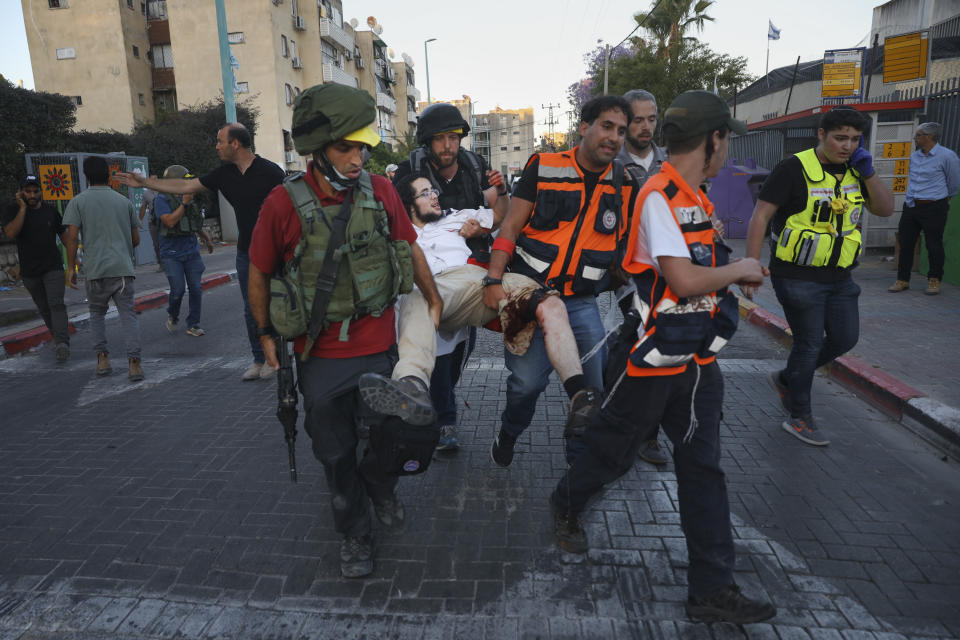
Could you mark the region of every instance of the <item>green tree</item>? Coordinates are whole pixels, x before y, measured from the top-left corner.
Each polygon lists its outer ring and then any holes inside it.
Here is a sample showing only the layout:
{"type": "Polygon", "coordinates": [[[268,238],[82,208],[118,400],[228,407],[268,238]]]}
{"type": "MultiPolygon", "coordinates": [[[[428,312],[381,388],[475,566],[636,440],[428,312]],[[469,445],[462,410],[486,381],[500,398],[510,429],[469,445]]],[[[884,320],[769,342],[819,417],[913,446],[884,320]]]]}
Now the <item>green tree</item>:
{"type": "Polygon", "coordinates": [[[408,128],[402,139],[397,142],[396,148],[396,152],[406,159],[419,145],[417,141],[414,128],[408,128]]]}
{"type": "Polygon", "coordinates": [[[669,64],[675,64],[682,49],[682,42],[692,40],[686,34],[691,27],[696,27],[697,31],[702,31],[705,22],[715,20],[705,12],[714,4],[714,0],[661,0],[652,11],[637,13],[634,18],[652,37],[655,43],[655,51],[658,57],[669,64]]]}
{"type": "Polygon", "coordinates": [[[390,164],[398,164],[407,159],[408,156],[395,151],[391,151],[386,144],[381,143],[372,149],[371,156],[367,161],[364,166],[367,171],[372,174],[384,175],[386,166],[390,164]]]}

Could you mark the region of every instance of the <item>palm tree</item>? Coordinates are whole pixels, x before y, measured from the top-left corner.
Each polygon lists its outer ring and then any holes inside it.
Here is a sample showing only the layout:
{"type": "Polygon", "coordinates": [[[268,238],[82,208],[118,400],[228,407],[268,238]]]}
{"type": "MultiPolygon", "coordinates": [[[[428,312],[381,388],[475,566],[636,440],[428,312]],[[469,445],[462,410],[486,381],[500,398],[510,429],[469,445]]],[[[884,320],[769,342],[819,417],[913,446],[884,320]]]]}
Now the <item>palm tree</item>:
{"type": "Polygon", "coordinates": [[[660,0],[653,11],[636,13],[634,17],[653,37],[656,55],[669,64],[675,63],[685,40],[693,39],[685,35],[690,28],[695,26],[698,31],[702,31],[706,21],[714,21],[706,12],[715,0],[660,0]]]}

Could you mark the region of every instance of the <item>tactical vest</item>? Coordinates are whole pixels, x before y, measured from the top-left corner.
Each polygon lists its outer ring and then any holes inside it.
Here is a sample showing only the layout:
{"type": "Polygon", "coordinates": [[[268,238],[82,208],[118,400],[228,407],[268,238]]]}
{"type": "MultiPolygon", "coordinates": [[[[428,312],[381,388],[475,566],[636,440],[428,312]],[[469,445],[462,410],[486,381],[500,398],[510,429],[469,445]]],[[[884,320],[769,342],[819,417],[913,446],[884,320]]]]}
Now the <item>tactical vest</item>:
{"type": "MultiPolygon", "coordinates": [[[[633,260],[641,216],[638,208],[633,232],[630,236],[623,267],[632,276],[637,288],[632,307],[640,319],[639,337],[630,352],[627,365],[627,374],[634,377],[645,376],[675,375],[684,371],[691,360],[701,365],[709,364],[735,333],[739,317],[737,298],[725,288],[709,294],[680,298],[671,290],[665,279],[653,266],[633,260]]],[[[669,205],[690,252],[690,259],[695,264],[707,267],[718,267],[729,263],[729,247],[716,241],[710,217],[714,206],[700,190],[694,191],[667,161],[658,174],[650,177],[641,193],[640,201],[653,192],[660,193],[669,205]]]]}
{"type": "Polygon", "coordinates": [[[459,166],[463,168],[464,180],[463,191],[450,195],[444,193],[441,181],[429,160],[428,153],[424,147],[419,147],[410,153],[409,158],[412,173],[428,179],[434,187],[440,191],[439,198],[441,209],[445,210],[478,209],[484,206],[484,198],[481,187],[483,178],[481,159],[476,153],[463,149],[459,149],[457,158],[459,166]]]}
{"type": "Polygon", "coordinates": [[[622,185],[624,169],[619,162],[612,163],[600,178],[588,202],[582,171],[575,161],[575,149],[563,152],[538,154],[539,163],[536,200],[529,220],[516,240],[516,249],[510,270],[528,276],[558,291],[563,296],[597,295],[611,286],[609,267],[617,255],[620,240],[625,234],[632,186],[622,185]]]}
{"type": "Polygon", "coordinates": [[[201,212],[195,201],[185,204],[178,198],[170,194],[161,193],[156,196],[161,197],[166,201],[172,213],[174,211],[183,204],[185,210],[177,224],[173,227],[169,227],[160,220],[159,221],[160,235],[167,237],[195,235],[201,231],[203,227],[203,217],[201,212]]]}
{"type": "Polygon", "coordinates": [[[779,260],[809,267],[834,267],[847,268],[854,264],[860,252],[862,240],[858,225],[865,201],[862,194],[859,173],[848,167],[841,180],[824,170],[814,148],[795,154],[801,162],[808,195],[806,208],[788,217],[784,226],[776,240],[775,256],[779,260]]]}
{"type": "MultiPolygon", "coordinates": [[[[322,325],[324,330],[334,323],[342,322],[339,339],[347,342],[349,320],[369,315],[378,317],[395,302],[399,294],[412,291],[413,271],[411,248],[405,240],[391,240],[388,216],[382,204],[375,199],[369,174],[364,170],[355,189],[344,244],[334,248],[339,265],[332,294],[322,325]]],[[[287,178],[283,184],[298,214],[301,224],[301,238],[291,259],[284,265],[284,278],[275,278],[271,284],[271,322],[284,337],[294,337],[305,333],[316,290],[316,285],[330,242],[332,225],[341,208],[340,204],[322,206],[316,194],[300,173],[287,178]],[[290,318],[278,316],[290,307],[287,296],[298,306],[304,317],[291,325],[290,318]]]]}

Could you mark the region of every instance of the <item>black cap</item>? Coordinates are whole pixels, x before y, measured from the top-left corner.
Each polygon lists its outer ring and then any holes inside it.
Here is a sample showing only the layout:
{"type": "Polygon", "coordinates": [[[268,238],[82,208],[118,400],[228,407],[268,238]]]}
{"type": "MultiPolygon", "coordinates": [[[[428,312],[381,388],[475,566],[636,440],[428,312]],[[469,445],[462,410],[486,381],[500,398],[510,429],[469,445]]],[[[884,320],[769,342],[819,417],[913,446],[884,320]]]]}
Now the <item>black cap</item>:
{"type": "Polygon", "coordinates": [[[719,96],[711,92],[702,90],[693,90],[682,93],[673,101],[664,114],[663,131],[666,136],[684,139],[710,132],[725,124],[735,133],[742,136],[747,133],[746,123],[733,118],[727,105],[719,96]]]}
{"type": "Polygon", "coordinates": [[[40,180],[34,175],[27,175],[21,183],[21,188],[25,187],[29,185],[35,185],[39,187],[42,187],[40,180]]]}

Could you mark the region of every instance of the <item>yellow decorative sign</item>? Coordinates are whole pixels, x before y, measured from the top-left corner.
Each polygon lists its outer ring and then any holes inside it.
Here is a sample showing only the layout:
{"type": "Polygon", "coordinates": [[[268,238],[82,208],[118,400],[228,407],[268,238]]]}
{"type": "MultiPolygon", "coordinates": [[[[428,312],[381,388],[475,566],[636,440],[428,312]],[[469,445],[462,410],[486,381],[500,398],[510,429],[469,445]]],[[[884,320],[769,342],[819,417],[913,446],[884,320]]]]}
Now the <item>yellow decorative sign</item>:
{"type": "Polygon", "coordinates": [[[883,83],[891,83],[924,78],[927,74],[927,63],[929,42],[927,30],[885,38],[884,46],[883,83]]]}
{"type": "Polygon", "coordinates": [[[823,62],[822,89],[821,96],[827,98],[838,98],[843,97],[858,98],[861,94],[862,65],[864,52],[863,48],[841,50],[825,50],[823,62]]]}
{"type": "Polygon", "coordinates": [[[908,158],[911,152],[911,143],[907,142],[895,142],[891,143],[884,143],[883,148],[883,158],[908,158]]]}
{"type": "Polygon", "coordinates": [[[892,189],[893,193],[905,193],[907,189],[908,179],[907,177],[895,177],[893,180],[892,189]]]}
{"type": "Polygon", "coordinates": [[[52,165],[40,165],[38,169],[41,183],[42,197],[44,201],[68,201],[74,197],[74,183],[70,164],[54,164],[52,165]]]}
{"type": "Polygon", "coordinates": [[[895,161],[894,175],[907,175],[909,172],[909,159],[905,160],[899,160],[895,161]]]}

